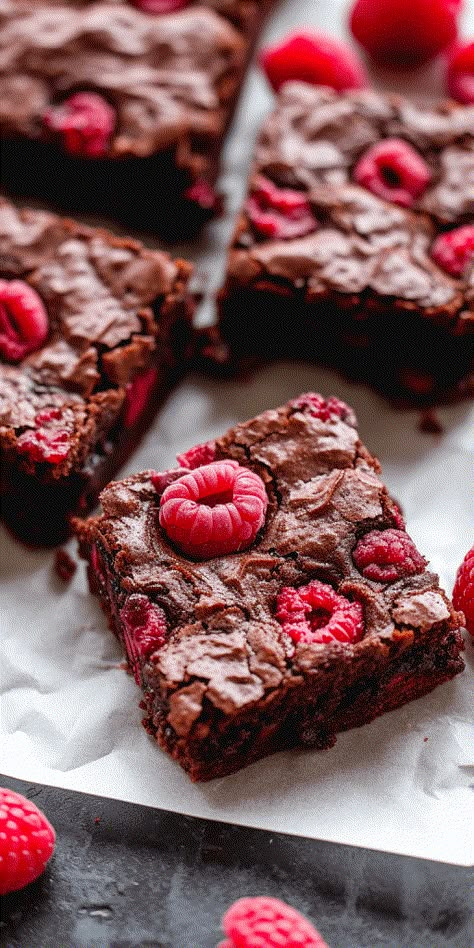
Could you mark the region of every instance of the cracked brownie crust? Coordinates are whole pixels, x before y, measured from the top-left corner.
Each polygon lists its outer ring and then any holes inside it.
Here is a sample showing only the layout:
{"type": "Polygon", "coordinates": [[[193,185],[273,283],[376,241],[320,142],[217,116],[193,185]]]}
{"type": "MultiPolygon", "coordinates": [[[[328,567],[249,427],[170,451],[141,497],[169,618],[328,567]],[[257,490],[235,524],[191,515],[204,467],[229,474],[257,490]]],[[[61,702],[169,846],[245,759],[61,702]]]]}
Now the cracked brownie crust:
{"type": "MultiPolygon", "coordinates": [[[[310,395],[233,428],[213,445],[215,461],[230,458],[259,475],[267,487],[268,505],[265,523],[250,549],[198,562],[182,555],[159,524],[160,495],[167,485],[189,474],[187,467],[160,475],[148,471],[109,485],[101,496],[104,515],[75,524],[83,556],[89,561],[89,581],[126,653],[131,670],[144,690],[145,727],[196,781],[223,776],[268,753],[297,746],[330,747],[338,731],[357,726],[428,691],[462,671],[461,615],[456,612],[406,535],[399,510],[379,478],[379,465],[359,440],[353,412],[340,402],[336,413],[314,415],[310,395]],[[362,608],[364,632],[358,641],[318,641],[318,633],[301,637],[282,622],[278,607],[283,590],[304,590],[312,583],[362,608]],[[402,536],[415,553],[411,562],[396,568],[397,578],[389,582],[371,581],[356,567],[353,552],[362,538],[375,532],[378,537],[402,536]]],[[[316,609],[310,621],[324,622],[316,609]]]]}

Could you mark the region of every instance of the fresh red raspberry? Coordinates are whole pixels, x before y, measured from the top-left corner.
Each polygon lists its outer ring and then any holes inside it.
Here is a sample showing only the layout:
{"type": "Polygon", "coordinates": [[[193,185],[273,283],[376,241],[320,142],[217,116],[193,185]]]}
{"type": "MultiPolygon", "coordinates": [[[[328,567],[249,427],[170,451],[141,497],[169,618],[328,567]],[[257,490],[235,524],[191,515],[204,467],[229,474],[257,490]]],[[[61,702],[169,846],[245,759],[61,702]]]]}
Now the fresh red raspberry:
{"type": "Polygon", "coordinates": [[[87,157],[103,157],[107,153],[111,137],[115,128],[116,118],[114,109],[101,95],[91,92],[78,92],[66,99],[61,103],[48,109],[44,115],[44,122],[47,128],[62,135],[65,149],[69,154],[87,157]]]}
{"type": "Polygon", "coordinates": [[[381,198],[404,207],[411,207],[424,191],[431,180],[431,171],[423,159],[405,140],[393,138],[383,140],[372,146],[359,160],[354,170],[354,177],[357,182],[381,198]]]}
{"type": "Polygon", "coordinates": [[[464,104],[474,104],[474,41],[463,45],[455,46],[448,56],[447,83],[449,94],[455,99],[464,104]]]}
{"type": "Polygon", "coordinates": [[[461,4],[458,0],[355,0],[350,16],[350,24],[353,35],[371,56],[382,64],[396,66],[418,65],[431,59],[454,42],[457,35],[457,20],[461,4]]]}
{"type": "Polygon", "coordinates": [[[308,411],[310,414],[324,422],[327,422],[336,418],[342,418],[346,417],[350,410],[346,404],[335,397],[325,399],[318,393],[310,392],[302,395],[290,402],[291,407],[299,411],[308,411]]]}
{"type": "Polygon", "coordinates": [[[375,530],[368,533],[360,540],[353,552],[353,559],[357,568],[365,578],[379,582],[393,582],[403,577],[409,576],[423,571],[426,565],[426,561],[418,551],[408,534],[400,530],[391,529],[375,530]]]}
{"type": "Polygon", "coordinates": [[[221,943],[220,948],[327,948],[326,944],[311,923],[297,911],[280,900],[270,897],[260,896],[239,899],[228,910],[222,919],[222,925],[228,940],[221,943]]]}
{"type": "Polygon", "coordinates": [[[128,428],[135,424],[148,406],[149,400],[158,378],[158,369],[155,367],[151,367],[146,370],[135,377],[132,382],[127,385],[126,392],[123,422],[124,426],[128,428]]]}
{"type": "Polygon", "coordinates": [[[442,234],[438,236],[433,245],[431,254],[436,263],[449,274],[455,277],[461,277],[470,261],[474,259],[474,225],[465,225],[442,234]]]}
{"type": "Polygon", "coordinates": [[[177,460],[182,468],[194,469],[198,467],[212,463],[215,459],[215,441],[211,440],[194,446],[186,452],[177,456],[177,460]]]}
{"type": "Polygon", "coordinates": [[[187,555],[197,559],[206,559],[239,551],[251,545],[264,523],[268,500],[264,483],[256,473],[231,460],[215,462],[193,470],[167,487],[161,496],[159,521],[162,528],[179,549],[187,555]]]}
{"type": "Polygon", "coordinates": [[[474,639],[474,547],[471,547],[460,566],[457,572],[452,596],[454,607],[458,610],[464,612],[467,630],[474,639]]]}
{"type": "Polygon", "coordinates": [[[127,600],[120,613],[123,634],[129,662],[136,681],[140,685],[140,660],[145,660],[165,643],[167,632],[167,623],[164,611],[158,606],[150,601],[145,595],[133,594],[127,600]]]}
{"type": "Polygon", "coordinates": [[[159,15],[176,12],[184,8],[189,4],[190,0],[132,0],[135,6],[147,13],[159,15]]]}
{"type": "Polygon", "coordinates": [[[70,434],[64,427],[59,427],[56,422],[62,422],[62,412],[58,409],[51,409],[38,413],[35,417],[36,428],[27,430],[17,438],[17,448],[20,453],[28,455],[33,462],[46,462],[52,464],[57,464],[65,460],[71,447],[70,434]]]}
{"type": "Polygon", "coordinates": [[[49,324],[48,316],[41,299],[33,288],[23,281],[17,280],[6,280],[0,279],[0,353],[7,361],[17,362],[24,358],[27,354],[40,348],[48,336],[49,324]]]}
{"type": "Polygon", "coordinates": [[[280,189],[267,178],[260,176],[246,204],[247,213],[255,229],[264,236],[279,239],[288,239],[300,237],[317,230],[318,224],[308,201],[302,192],[290,189],[280,189]]]}
{"type": "Polygon", "coordinates": [[[347,643],[357,642],[362,636],[364,629],[363,611],[360,603],[351,601],[336,593],[332,587],[314,579],[308,585],[298,588],[284,587],[278,596],[276,616],[284,631],[296,642],[319,643],[327,644],[336,641],[347,643]]]}
{"type": "Polygon", "coordinates": [[[262,51],[260,61],[264,71],[272,87],[277,92],[285,82],[292,80],[302,81],[314,85],[324,85],[339,90],[354,88],[358,89],[368,86],[368,79],[362,63],[356,53],[348,46],[323,33],[298,32],[291,35],[285,40],[262,51]]]}
{"type": "Polygon", "coordinates": [[[0,896],[21,889],[36,879],[44,870],[47,863],[53,854],[55,842],[55,831],[45,816],[36,805],[20,794],[5,788],[0,788],[0,896]]]}

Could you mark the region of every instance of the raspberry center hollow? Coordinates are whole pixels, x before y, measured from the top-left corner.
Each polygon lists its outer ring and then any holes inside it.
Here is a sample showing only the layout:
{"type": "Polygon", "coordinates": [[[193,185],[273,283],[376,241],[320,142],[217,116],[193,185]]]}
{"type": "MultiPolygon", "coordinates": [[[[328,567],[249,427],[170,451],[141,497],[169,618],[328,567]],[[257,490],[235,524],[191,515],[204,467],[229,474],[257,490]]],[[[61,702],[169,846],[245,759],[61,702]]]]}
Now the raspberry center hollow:
{"type": "Polygon", "coordinates": [[[360,603],[352,602],[336,592],[332,587],[317,580],[314,580],[307,585],[300,588],[284,587],[277,598],[276,618],[281,623],[283,630],[295,642],[327,644],[336,641],[347,643],[354,643],[360,639],[364,631],[363,611],[360,603]]]}
{"type": "Polygon", "coordinates": [[[392,138],[380,141],[367,150],[359,160],[354,170],[354,177],[357,182],[379,197],[403,207],[411,207],[424,192],[431,180],[431,173],[429,167],[419,153],[407,142],[401,139],[392,138]]]}
{"type": "Polygon", "coordinates": [[[307,198],[302,192],[288,188],[282,189],[278,187],[269,179],[259,176],[255,183],[251,194],[247,201],[246,208],[248,216],[256,231],[263,236],[278,239],[289,239],[301,237],[313,232],[317,229],[318,224],[307,198]]]}

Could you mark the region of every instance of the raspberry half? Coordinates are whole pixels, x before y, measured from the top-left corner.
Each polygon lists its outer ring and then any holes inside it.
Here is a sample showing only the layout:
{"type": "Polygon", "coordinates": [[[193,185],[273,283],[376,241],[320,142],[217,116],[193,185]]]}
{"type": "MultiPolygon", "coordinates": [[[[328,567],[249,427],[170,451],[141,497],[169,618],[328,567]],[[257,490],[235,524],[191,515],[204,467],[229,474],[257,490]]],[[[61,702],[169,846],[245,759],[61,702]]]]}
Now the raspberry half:
{"type": "Polygon", "coordinates": [[[418,551],[408,534],[400,530],[392,529],[371,531],[360,540],[353,552],[353,559],[357,568],[365,578],[379,582],[393,582],[403,577],[409,576],[423,571],[426,565],[426,561],[418,551]]]}
{"type": "Polygon", "coordinates": [[[367,75],[362,63],[354,51],[344,44],[323,33],[298,32],[291,35],[284,41],[262,51],[260,58],[261,65],[273,89],[277,92],[283,84],[290,80],[297,80],[316,85],[326,85],[338,90],[367,87],[368,83],[367,75]]]}
{"type": "Polygon", "coordinates": [[[383,199],[404,207],[411,207],[426,189],[431,179],[430,169],[422,157],[405,140],[394,138],[383,140],[372,146],[359,160],[354,170],[354,179],[361,185],[383,199]]]}
{"type": "Polygon", "coordinates": [[[264,523],[268,500],[264,483],[257,474],[231,460],[225,460],[212,463],[196,469],[166,487],[161,497],[159,520],[161,527],[180,550],[189,556],[200,560],[236,552],[251,545],[264,523]]]}
{"type": "Polygon", "coordinates": [[[158,369],[155,367],[151,367],[146,370],[135,377],[132,382],[127,385],[126,392],[123,423],[125,427],[131,427],[137,422],[144,412],[148,404],[152,392],[158,377],[158,369]]]}
{"type": "Polygon", "coordinates": [[[308,201],[302,192],[290,189],[280,189],[272,181],[260,175],[246,204],[246,211],[255,229],[263,236],[280,239],[288,239],[300,237],[317,230],[318,224],[308,201]]]}
{"type": "Polygon", "coordinates": [[[21,795],[5,788],[0,788],[0,896],[21,889],[36,879],[44,870],[54,851],[55,839],[55,831],[45,816],[36,805],[21,795]]]}
{"type": "Polygon", "coordinates": [[[466,623],[466,627],[470,634],[474,639],[474,547],[472,547],[466,555],[457,572],[456,578],[453,590],[453,603],[455,608],[464,612],[466,623]]]}
{"type": "Polygon", "coordinates": [[[351,601],[336,593],[332,587],[315,580],[300,588],[284,587],[277,598],[276,616],[284,631],[296,642],[319,643],[326,644],[336,641],[347,643],[357,642],[361,637],[364,630],[363,611],[360,603],[351,601]]]}
{"type": "Polygon", "coordinates": [[[451,53],[448,59],[447,78],[447,83],[449,94],[455,99],[464,104],[474,104],[474,41],[467,44],[456,46],[451,53]]]}
{"type": "Polygon", "coordinates": [[[46,462],[52,464],[58,464],[65,460],[71,447],[70,433],[66,428],[61,426],[63,422],[62,412],[58,409],[50,409],[37,414],[35,418],[36,429],[27,430],[17,438],[17,448],[20,453],[26,455],[34,462],[46,462]]]}
{"type": "Polygon", "coordinates": [[[222,924],[225,934],[229,940],[222,943],[220,948],[327,948],[326,944],[316,930],[306,918],[293,908],[278,899],[260,896],[240,899],[231,906],[223,917],[222,924]]]}
{"type": "Polygon", "coordinates": [[[40,348],[48,336],[49,326],[48,316],[42,301],[34,289],[24,282],[19,280],[6,280],[0,279],[0,354],[10,362],[17,362],[24,358],[27,354],[40,348]]]}
{"type": "Polygon", "coordinates": [[[333,419],[346,417],[350,410],[345,403],[334,397],[327,399],[317,393],[310,392],[302,395],[290,402],[291,407],[300,411],[308,411],[312,416],[316,417],[322,421],[327,422],[333,419]]]}
{"type": "Polygon", "coordinates": [[[466,225],[442,234],[438,236],[433,245],[431,254],[436,263],[449,274],[455,277],[462,276],[470,261],[474,259],[474,225],[466,225]]]}
{"type": "Polygon", "coordinates": [[[395,66],[416,65],[428,61],[454,42],[457,35],[457,19],[462,4],[457,0],[355,0],[350,16],[350,24],[353,35],[369,54],[380,63],[395,66]]]}
{"type": "Polygon", "coordinates": [[[130,665],[137,684],[141,683],[140,668],[140,659],[145,660],[165,643],[167,632],[167,623],[165,613],[160,607],[153,603],[144,595],[134,594],[128,598],[120,613],[123,634],[130,665]]]}
{"type": "Polygon", "coordinates": [[[212,463],[215,459],[215,441],[211,440],[194,446],[186,452],[177,456],[177,460],[182,468],[194,469],[198,467],[212,463]]]}
{"type": "Polygon", "coordinates": [[[47,128],[54,132],[58,133],[62,136],[65,150],[72,155],[88,157],[103,157],[107,153],[111,137],[115,128],[116,118],[115,112],[111,105],[99,94],[91,92],[78,92],[66,99],[60,104],[47,110],[44,115],[44,122],[47,128]]]}

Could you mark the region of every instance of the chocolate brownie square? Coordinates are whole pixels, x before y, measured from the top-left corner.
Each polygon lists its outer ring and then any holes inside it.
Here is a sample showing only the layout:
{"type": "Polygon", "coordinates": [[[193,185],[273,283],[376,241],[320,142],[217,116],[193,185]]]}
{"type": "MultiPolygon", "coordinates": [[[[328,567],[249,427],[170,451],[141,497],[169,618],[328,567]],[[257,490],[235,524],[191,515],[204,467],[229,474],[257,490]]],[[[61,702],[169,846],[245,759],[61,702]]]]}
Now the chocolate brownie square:
{"type": "Polygon", "coordinates": [[[5,0],[0,6],[0,130],[3,185],[15,194],[38,197],[68,210],[106,214],[131,225],[175,238],[190,236],[218,209],[221,201],[214,188],[224,136],[231,119],[254,42],[271,0],[77,0],[72,4],[57,0],[5,0]]]}
{"type": "Polygon", "coordinates": [[[379,465],[360,441],[353,411],[339,400],[310,393],[233,428],[216,441],[197,446],[178,458],[179,468],[162,473],[147,471],[109,485],[101,495],[103,514],[75,524],[82,554],[89,564],[89,580],[124,651],[130,669],[143,690],[144,726],[196,782],[226,775],[269,753],[298,746],[328,748],[334,744],[337,732],[360,725],[430,691],[463,670],[462,614],[456,613],[406,531],[402,516],[379,476],[379,465]]]}
{"type": "Polygon", "coordinates": [[[274,111],[264,125],[257,147],[247,200],[239,218],[229,253],[226,282],[220,294],[220,330],[235,359],[292,357],[310,359],[336,367],[352,379],[366,381],[391,398],[429,404],[472,392],[474,305],[474,108],[447,102],[423,106],[399,97],[365,90],[340,93],[291,81],[282,88],[274,111]]]}
{"type": "Polygon", "coordinates": [[[139,242],[118,238],[42,211],[20,210],[0,198],[0,443],[2,515],[12,530],[27,541],[40,544],[57,544],[68,534],[70,513],[87,512],[96,504],[98,495],[133,449],[157,408],[160,398],[183,372],[191,357],[193,302],[186,288],[192,267],[164,253],[147,250],[139,242]]]}

